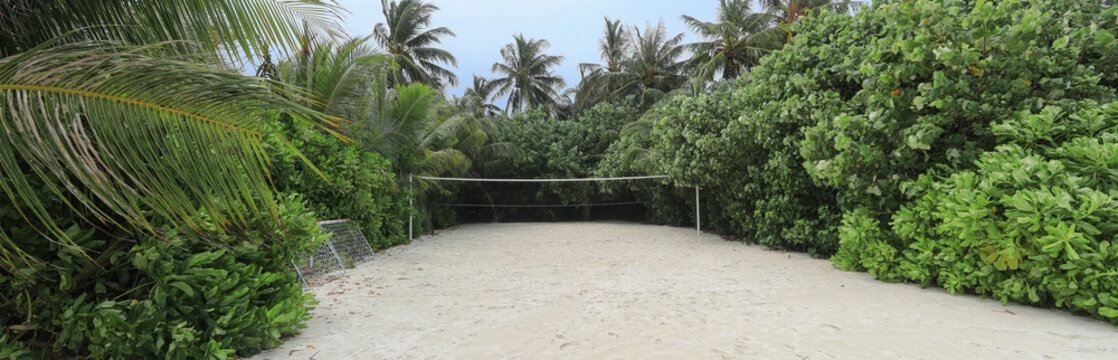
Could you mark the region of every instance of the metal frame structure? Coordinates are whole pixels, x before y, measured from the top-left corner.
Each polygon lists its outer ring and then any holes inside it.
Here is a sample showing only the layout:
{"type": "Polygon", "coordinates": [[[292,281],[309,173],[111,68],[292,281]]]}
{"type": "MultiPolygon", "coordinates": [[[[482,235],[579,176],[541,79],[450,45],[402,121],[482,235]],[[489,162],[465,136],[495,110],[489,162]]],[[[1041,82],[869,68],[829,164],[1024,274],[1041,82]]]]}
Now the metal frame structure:
{"type": "Polygon", "coordinates": [[[301,255],[290,262],[304,287],[309,287],[334,278],[333,273],[338,272],[344,274],[346,269],[370,260],[375,256],[375,252],[355,222],[348,219],[321,221],[316,223],[323,231],[332,234],[329,238],[323,241],[320,247],[312,253],[301,255]]]}

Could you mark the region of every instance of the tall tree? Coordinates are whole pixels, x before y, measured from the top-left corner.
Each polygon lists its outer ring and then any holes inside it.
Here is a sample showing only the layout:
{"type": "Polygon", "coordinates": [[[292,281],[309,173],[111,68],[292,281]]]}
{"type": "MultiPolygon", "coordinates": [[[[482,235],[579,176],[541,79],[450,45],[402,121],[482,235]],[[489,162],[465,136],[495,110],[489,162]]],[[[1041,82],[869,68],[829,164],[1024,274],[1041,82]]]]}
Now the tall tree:
{"type": "Polygon", "coordinates": [[[631,35],[624,27],[619,20],[611,20],[606,16],[603,35],[599,42],[599,50],[603,64],[583,63],[579,65],[581,80],[572,93],[571,107],[577,112],[607,99],[612,91],[616,89],[616,84],[609,82],[611,78],[602,75],[621,71],[623,63],[629,54],[632,40],[631,35]]]}
{"type": "Polygon", "coordinates": [[[0,135],[0,205],[26,219],[26,224],[5,224],[0,231],[0,269],[17,273],[16,264],[35,262],[22,248],[52,241],[77,247],[64,227],[72,218],[112,234],[160,233],[157,223],[204,235],[213,235],[200,220],[199,209],[205,209],[221,233],[242,235],[261,211],[277,213],[276,201],[266,175],[260,131],[267,112],[286,112],[296,119],[314,122],[329,121],[327,117],[275,93],[269,84],[221,68],[222,60],[262,57],[269,45],[290,52],[298,46],[300,35],[310,31],[334,36],[339,32],[338,8],[319,2],[263,1],[246,2],[157,0],[145,1],[124,0],[108,1],[61,0],[57,1],[5,1],[0,6],[4,19],[0,34],[0,135]],[[13,238],[9,232],[23,229],[42,236],[13,238]],[[57,209],[68,209],[69,215],[59,216],[57,209]]]}
{"type": "Polygon", "coordinates": [[[693,54],[687,66],[692,69],[695,77],[704,81],[709,81],[719,76],[725,79],[735,79],[758,62],[764,54],[782,45],[783,33],[774,28],[774,17],[769,13],[755,13],[751,11],[752,0],[720,0],[716,22],[707,22],[685,15],[680,18],[696,33],[705,40],[684,45],[693,54]]]}
{"type": "Polygon", "coordinates": [[[373,36],[381,47],[390,54],[399,66],[400,77],[408,83],[423,83],[437,89],[444,88],[443,83],[457,87],[458,79],[454,73],[439,64],[446,64],[457,67],[457,60],[450,52],[433,46],[441,43],[441,37],[456,35],[446,27],[427,28],[431,22],[431,15],[440,8],[420,0],[408,0],[394,1],[382,0],[382,8],[386,23],[377,23],[374,28],[373,36]]]}
{"type": "Polygon", "coordinates": [[[474,75],[472,85],[464,90],[463,95],[455,99],[455,104],[459,110],[480,117],[487,117],[494,116],[501,112],[500,108],[490,102],[494,97],[494,90],[493,81],[484,77],[474,75]]]}
{"type": "Polygon", "coordinates": [[[809,0],[761,0],[761,7],[774,16],[775,22],[780,25],[786,25],[795,23],[803,16],[823,10],[828,10],[837,13],[844,14],[848,14],[852,12],[859,6],[866,2],[860,1],[809,0]]]}
{"type": "Polygon", "coordinates": [[[610,20],[607,16],[605,19],[605,27],[602,38],[599,41],[599,48],[601,59],[604,63],[603,64],[583,63],[579,65],[580,69],[584,76],[596,72],[615,72],[620,70],[623,62],[628,55],[631,45],[631,36],[619,20],[610,20]]]}
{"type": "Polygon", "coordinates": [[[549,47],[549,41],[542,39],[526,39],[522,34],[514,35],[514,42],[506,45],[499,51],[504,63],[495,63],[490,70],[502,77],[493,80],[493,86],[497,89],[496,96],[503,96],[507,94],[509,98],[506,108],[519,110],[543,108],[551,110],[555,107],[557,101],[559,89],[565,86],[565,81],[559,76],[552,72],[552,68],[557,67],[565,58],[561,56],[548,55],[543,52],[549,47]]]}
{"type": "Polygon", "coordinates": [[[683,40],[683,33],[669,37],[662,21],[654,25],[647,24],[644,31],[634,26],[633,35],[633,54],[622,62],[621,71],[604,74],[610,81],[617,84],[616,95],[635,95],[646,105],[659,100],[664,95],[686,84],[687,78],[683,73],[685,63],[680,61],[685,49],[681,44],[683,40]]]}

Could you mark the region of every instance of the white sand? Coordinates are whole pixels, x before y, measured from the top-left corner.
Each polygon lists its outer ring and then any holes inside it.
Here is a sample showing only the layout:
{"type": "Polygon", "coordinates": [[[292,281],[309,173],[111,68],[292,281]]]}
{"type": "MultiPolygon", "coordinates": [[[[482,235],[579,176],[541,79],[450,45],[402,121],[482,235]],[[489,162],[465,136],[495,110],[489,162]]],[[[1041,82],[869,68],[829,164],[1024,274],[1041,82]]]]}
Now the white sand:
{"type": "Polygon", "coordinates": [[[308,328],[282,346],[253,359],[756,359],[1118,359],[1118,331],[1110,324],[1061,311],[1013,305],[904,284],[890,284],[873,280],[868,274],[839,272],[824,260],[725,241],[714,235],[697,236],[692,229],[621,223],[473,224],[424,238],[411,245],[389,249],[373,261],[347,271],[345,278],[314,289],[320,303],[308,328]]]}

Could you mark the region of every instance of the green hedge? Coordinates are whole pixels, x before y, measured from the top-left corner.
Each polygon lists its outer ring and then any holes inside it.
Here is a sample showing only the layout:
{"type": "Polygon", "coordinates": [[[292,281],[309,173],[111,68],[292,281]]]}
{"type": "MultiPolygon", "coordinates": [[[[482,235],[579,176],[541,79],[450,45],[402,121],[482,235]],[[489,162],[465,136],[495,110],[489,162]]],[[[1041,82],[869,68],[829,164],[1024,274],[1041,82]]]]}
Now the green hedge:
{"type": "MultiPolygon", "coordinates": [[[[631,105],[615,103],[600,103],[582,113],[578,118],[567,120],[556,119],[539,112],[517,113],[502,120],[502,129],[496,141],[515,145],[519,155],[513,165],[496,170],[485,176],[500,178],[581,178],[593,176],[611,144],[619,139],[619,131],[624,124],[635,120],[640,113],[631,105]]],[[[588,182],[562,183],[464,184],[460,189],[466,202],[508,204],[575,204],[610,201],[615,196],[601,191],[600,184],[588,182]]],[[[543,221],[578,215],[583,209],[552,209],[542,210],[507,209],[501,210],[503,217],[538,221],[543,221]]],[[[476,217],[488,217],[492,209],[476,209],[476,217]]]]}
{"type": "Polygon", "coordinates": [[[1004,143],[992,151],[981,154],[975,162],[975,168],[938,177],[933,171],[901,187],[914,198],[892,216],[891,231],[881,229],[876,219],[859,212],[847,216],[839,252],[832,260],[842,269],[869,271],[882,280],[905,280],[943,287],[952,292],[971,292],[1009,301],[1040,305],[1053,305],[1097,316],[1118,324],[1118,233],[1118,102],[1101,107],[1089,105],[1070,115],[1058,107],[1048,107],[1036,114],[1023,112],[992,126],[992,133],[1004,143]]]}
{"type": "Polygon", "coordinates": [[[812,87],[801,95],[804,100],[827,98],[829,104],[786,112],[785,116],[804,118],[806,136],[801,145],[806,168],[816,178],[837,190],[845,209],[861,208],[884,221],[908,199],[899,186],[932,169],[968,168],[977,157],[998,144],[988,125],[1022,110],[1037,111],[1048,106],[1069,107],[1081,99],[1112,100],[1118,74],[1117,9],[1101,7],[1098,0],[1039,0],[1031,1],[917,0],[913,1],[882,1],[852,17],[825,15],[805,21],[797,38],[781,53],[796,53],[792,60],[813,64],[788,86],[812,87]]]}
{"type": "MultiPolygon", "coordinates": [[[[158,238],[130,238],[125,234],[108,234],[74,223],[69,228],[68,233],[89,256],[43,238],[8,211],[0,211],[0,220],[5,221],[7,234],[40,263],[22,264],[13,274],[0,273],[0,324],[4,328],[0,343],[0,358],[83,357],[102,359],[166,358],[171,359],[225,359],[251,355],[283,343],[280,337],[294,333],[309,317],[310,294],[304,294],[289,262],[297,254],[316,246],[311,239],[325,237],[314,223],[314,216],[298,197],[287,197],[275,217],[279,222],[266,221],[254,225],[253,230],[241,233],[245,237],[216,239],[225,246],[218,248],[193,236],[180,235],[170,228],[158,238]],[[285,235],[281,238],[265,238],[265,228],[285,235]]],[[[215,221],[204,226],[219,226],[215,221]]]]}
{"type": "Polygon", "coordinates": [[[407,220],[414,210],[408,206],[408,190],[400,186],[389,161],[377,154],[360,149],[356,144],[348,143],[305,123],[280,120],[273,123],[273,131],[268,134],[268,152],[271,163],[271,176],[278,191],[303,194],[310,208],[323,220],[334,219],[353,219],[359,226],[374,249],[383,249],[393,246],[407,243],[407,220]],[[291,147],[295,148],[311,162],[318,171],[306,164],[291,147]],[[283,144],[284,139],[290,142],[291,146],[283,144]]]}

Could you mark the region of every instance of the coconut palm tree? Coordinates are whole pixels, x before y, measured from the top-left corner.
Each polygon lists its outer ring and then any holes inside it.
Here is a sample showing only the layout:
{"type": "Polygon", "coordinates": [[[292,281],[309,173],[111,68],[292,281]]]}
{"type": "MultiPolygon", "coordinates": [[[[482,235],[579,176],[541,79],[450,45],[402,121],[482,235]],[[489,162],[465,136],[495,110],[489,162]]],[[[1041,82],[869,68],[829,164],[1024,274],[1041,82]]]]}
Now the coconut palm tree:
{"type": "Polygon", "coordinates": [[[859,6],[866,3],[861,1],[806,0],[760,0],[761,7],[774,17],[774,21],[779,25],[786,25],[796,23],[802,16],[824,10],[829,10],[836,13],[844,14],[848,14],[852,12],[859,6]]]}
{"type": "Polygon", "coordinates": [[[399,66],[399,72],[406,83],[423,83],[437,89],[442,88],[444,82],[451,86],[457,86],[458,80],[454,73],[439,64],[446,64],[457,67],[457,59],[449,52],[434,46],[440,43],[442,37],[456,35],[446,27],[429,28],[432,13],[440,9],[432,4],[425,3],[421,0],[408,0],[394,1],[382,0],[382,9],[386,22],[375,24],[373,36],[384,51],[390,54],[399,66]]]}
{"type": "MultiPolygon", "coordinates": [[[[298,89],[306,89],[314,100],[308,105],[327,114],[351,120],[348,133],[364,150],[378,153],[392,162],[397,173],[433,176],[462,175],[471,167],[473,158],[488,144],[487,125],[470,114],[462,114],[443,101],[440,92],[424,84],[402,84],[391,78],[398,66],[390,55],[377,53],[365,44],[365,39],[355,39],[339,44],[324,42],[308,45],[307,51],[279,65],[281,78],[298,89]]],[[[475,78],[476,93],[492,92],[484,78],[475,78]]],[[[421,180],[418,186],[421,191],[429,190],[429,183],[421,180]]],[[[407,177],[398,177],[399,181],[407,181],[407,177]]]]}
{"type": "Polygon", "coordinates": [[[628,54],[631,43],[631,36],[619,20],[610,20],[607,16],[605,19],[605,27],[602,38],[599,41],[599,49],[603,63],[605,64],[581,63],[579,67],[584,76],[597,72],[615,72],[620,70],[622,63],[628,54]]]}
{"type": "Polygon", "coordinates": [[[716,22],[705,22],[684,14],[681,19],[705,41],[691,43],[684,46],[693,54],[688,64],[695,74],[695,78],[708,82],[719,76],[725,79],[734,79],[741,75],[750,67],[757,64],[760,58],[765,54],[781,45],[785,34],[774,27],[774,17],[768,13],[755,13],[751,11],[752,0],[720,0],[716,22]]]}
{"type": "Polygon", "coordinates": [[[297,95],[279,96],[269,83],[231,71],[227,65],[255,61],[272,48],[288,54],[298,47],[301,34],[318,33],[330,38],[340,33],[339,8],[326,3],[267,0],[230,2],[211,0],[125,0],[105,1],[63,0],[55,1],[5,1],[0,6],[4,19],[0,34],[0,135],[0,201],[7,211],[16,211],[27,224],[6,224],[0,231],[0,269],[17,273],[15,264],[36,262],[22,249],[49,240],[78,247],[60,225],[75,219],[109,234],[160,234],[160,224],[203,235],[244,233],[261,211],[276,213],[276,199],[266,177],[261,131],[268,113],[283,112],[295,119],[321,124],[337,120],[303,106],[297,95]],[[209,231],[198,214],[204,208],[218,229],[209,231]],[[39,235],[13,239],[10,231],[29,231],[39,235]],[[69,211],[64,218],[58,216],[58,208],[69,211]]]}
{"type": "Polygon", "coordinates": [[[494,96],[494,88],[492,80],[474,74],[472,86],[466,88],[462,96],[455,99],[454,101],[459,110],[473,115],[477,117],[488,117],[495,116],[502,111],[499,107],[489,102],[494,96]]]}
{"type": "Polygon", "coordinates": [[[687,83],[687,78],[683,73],[685,63],[680,61],[685,49],[682,45],[683,33],[669,37],[662,21],[655,25],[647,24],[644,31],[634,26],[633,35],[633,54],[621,63],[621,71],[603,74],[609,81],[618,85],[612,93],[616,95],[636,95],[644,105],[654,103],[668,93],[687,83]]]}
{"type": "Polygon", "coordinates": [[[559,76],[553,73],[551,69],[557,66],[565,59],[561,56],[548,55],[543,52],[549,47],[549,41],[542,39],[526,39],[522,34],[514,35],[514,42],[506,45],[499,51],[504,63],[495,63],[490,70],[502,77],[493,80],[493,85],[496,89],[496,96],[508,95],[509,99],[506,108],[519,110],[543,108],[550,109],[554,108],[558,94],[559,89],[565,86],[565,81],[559,76]]]}
{"type": "Polygon", "coordinates": [[[579,65],[581,79],[578,85],[573,89],[571,106],[577,114],[579,110],[588,108],[600,102],[605,101],[616,87],[604,74],[622,71],[622,64],[629,54],[631,46],[631,35],[621,23],[619,19],[611,21],[608,16],[605,20],[605,28],[602,37],[599,41],[599,48],[603,64],[583,63],[579,65]]]}

